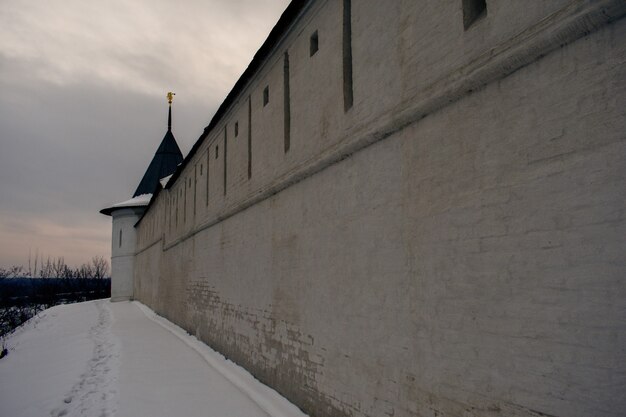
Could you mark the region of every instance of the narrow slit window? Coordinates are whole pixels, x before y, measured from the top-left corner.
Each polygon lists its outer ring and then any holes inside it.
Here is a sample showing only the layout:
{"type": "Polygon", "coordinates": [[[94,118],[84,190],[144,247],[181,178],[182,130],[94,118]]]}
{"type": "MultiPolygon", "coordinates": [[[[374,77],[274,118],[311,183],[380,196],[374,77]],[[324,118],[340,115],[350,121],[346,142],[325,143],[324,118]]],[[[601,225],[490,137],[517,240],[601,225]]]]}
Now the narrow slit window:
{"type": "Polygon", "coordinates": [[[464,30],[468,29],[478,20],[486,15],[487,9],[486,0],[463,0],[463,18],[464,30]]]}
{"type": "Polygon", "coordinates": [[[266,86],[263,91],[263,106],[266,106],[269,102],[269,86],[266,86]]]}
{"type": "Polygon", "coordinates": [[[228,139],[227,132],[227,126],[224,126],[224,140],[223,161],[223,190],[224,196],[226,196],[227,190],[227,152],[228,139]]]}
{"type": "Polygon", "coordinates": [[[202,177],[203,173],[203,164],[201,164],[200,167],[200,174],[202,177]]]}
{"type": "Polygon", "coordinates": [[[122,231],[120,228],[119,233],[119,242],[118,247],[120,247],[121,249],[122,243],[122,231]]]}
{"type": "Polygon", "coordinates": [[[251,109],[252,107],[251,102],[251,98],[252,97],[248,96],[248,179],[250,179],[252,175],[252,122],[251,109]]]}
{"type": "Polygon", "coordinates": [[[343,85],[344,107],[344,112],[348,112],[353,106],[353,85],[352,62],[352,41],[351,18],[351,0],[343,0],[343,35],[342,39],[343,47],[343,85]]]}
{"type": "Polygon", "coordinates": [[[287,51],[284,54],[284,119],[284,152],[287,153],[290,148],[290,122],[291,118],[290,113],[290,85],[289,81],[290,77],[289,55],[287,51]]]}
{"type": "Polygon", "coordinates": [[[234,134],[236,138],[238,135],[239,130],[238,127],[238,122],[235,122],[234,129],[234,134]]]}
{"type": "Polygon", "coordinates": [[[318,51],[319,47],[318,31],[317,30],[311,35],[310,40],[310,56],[312,56],[318,51]]]}
{"type": "Polygon", "coordinates": [[[220,146],[216,145],[215,150],[215,158],[216,160],[219,156],[219,147],[220,146]]]}

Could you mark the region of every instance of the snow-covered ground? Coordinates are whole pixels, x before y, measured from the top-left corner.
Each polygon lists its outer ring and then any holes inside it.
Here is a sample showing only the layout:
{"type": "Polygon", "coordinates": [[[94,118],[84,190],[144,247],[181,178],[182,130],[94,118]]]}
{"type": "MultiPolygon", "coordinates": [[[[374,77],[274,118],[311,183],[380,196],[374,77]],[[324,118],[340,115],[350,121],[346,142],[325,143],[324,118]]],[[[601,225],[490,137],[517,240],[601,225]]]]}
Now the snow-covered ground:
{"type": "Polygon", "coordinates": [[[0,416],[22,417],[39,416],[85,416],[94,417],[115,416],[154,417],[162,416],[247,417],[305,417],[302,412],[274,391],[256,380],[247,372],[168,321],[156,315],[144,305],[136,302],[110,303],[107,299],[82,303],[56,306],[39,314],[7,339],[8,356],[0,360],[0,416]]]}

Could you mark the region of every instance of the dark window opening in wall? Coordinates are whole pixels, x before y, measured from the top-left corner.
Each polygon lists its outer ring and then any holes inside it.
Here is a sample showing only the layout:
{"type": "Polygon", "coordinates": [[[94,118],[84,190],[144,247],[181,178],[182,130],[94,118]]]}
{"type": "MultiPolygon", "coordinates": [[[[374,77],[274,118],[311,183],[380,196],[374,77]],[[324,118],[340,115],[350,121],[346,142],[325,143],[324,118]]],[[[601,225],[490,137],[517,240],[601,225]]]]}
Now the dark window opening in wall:
{"type": "Polygon", "coordinates": [[[223,195],[226,196],[227,192],[227,148],[228,140],[227,131],[227,127],[225,124],[224,129],[224,141],[223,162],[223,195]]]}
{"type": "Polygon", "coordinates": [[[200,167],[200,174],[202,177],[203,173],[203,164],[201,164],[200,167]]]}
{"type": "Polygon", "coordinates": [[[216,145],[215,150],[215,158],[216,160],[219,156],[219,147],[220,146],[216,145]]]}
{"type": "Polygon", "coordinates": [[[188,181],[188,187],[191,188],[191,187],[192,181],[191,183],[191,178],[189,178],[188,181]]]}
{"type": "Polygon", "coordinates": [[[317,30],[311,35],[310,40],[310,56],[313,56],[318,50],[319,49],[318,44],[318,32],[317,30]]]}
{"type": "Polygon", "coordinates": [[[120,228],[119,235],[119,242],[118,247],[120,247],[121,249],[122,243],[122,231],[120,228]]]}
{"type": "Polygon", "coordinates": [[[237,137],[238,135],[238,122],[235,122],[234,129],[234,136],[237,137]]]}
{"type": "Polygon", "coordinates": [[[463,16],[464,30],[468,29],[479,19],[485,16],[487,12],[486,0],[463,0],[463,16]]]}
{"type": "Polygon", "coordinates": [[[289,55],[287,51],[284,54],[284,118],[284,152],[287,153],[290,148],[290,84],[289,82],[290,76],[289,55]]]}
{"type": "Polygon", "coordinates": [[[252,108],[251,103],[251,98],[249,95],[248,100],[248,179],[250,179],[252,175],[252,129],[251,108],[252,108]]]}
{"type": "Polygon", "coordinates": [[[269,86],[266,86],[263,91],[263,106],[266,106],[269,102],[269,86]]]}
{"type": "Polygon", "coordinates": [[[346,112],[352,108],[353,104],[353,94],[352,53],[351,30],[351,0],[343,0],[343,35],[342,39],[343,49],[343,78],[344,112],[346,112]]]}

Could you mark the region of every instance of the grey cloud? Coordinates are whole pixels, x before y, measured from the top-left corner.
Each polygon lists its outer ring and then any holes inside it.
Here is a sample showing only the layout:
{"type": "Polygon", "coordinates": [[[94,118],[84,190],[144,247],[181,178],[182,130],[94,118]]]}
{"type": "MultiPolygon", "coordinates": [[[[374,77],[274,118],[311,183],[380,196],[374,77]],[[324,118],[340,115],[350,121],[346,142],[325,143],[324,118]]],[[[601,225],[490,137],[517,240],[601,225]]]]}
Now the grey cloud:
{"type": "Polygon", "coordinates": [[[114,0],[104,10],[99,2],[76,0],[50,3],[16,0],[4,3],[0,19],[0,185],[0,266],[23,262],[29,248],[79,262],[82,258],[97,255],[109,256],[110,219],[97,212],[106,205],[129,198],[137,185],[165,132],[167,116],[166,91],[175,91],[174,114],[174,133],[184,154],[190,149],[287,4],[289,0],[191,1],[183,3],[160,1],[129,2],[114,0]]]}

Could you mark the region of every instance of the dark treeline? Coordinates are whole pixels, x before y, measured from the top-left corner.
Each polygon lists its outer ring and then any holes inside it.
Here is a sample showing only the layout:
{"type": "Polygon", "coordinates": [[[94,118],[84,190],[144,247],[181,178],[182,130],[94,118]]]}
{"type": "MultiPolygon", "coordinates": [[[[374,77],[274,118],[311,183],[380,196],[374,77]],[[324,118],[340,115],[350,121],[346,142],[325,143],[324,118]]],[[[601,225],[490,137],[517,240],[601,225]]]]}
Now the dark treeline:
{"type": "Polygon", "coordinates": [[[110,297],[110,278],[9,278],[0,280],[0,308],[23,304],[40,304],[47,307],[62,303],[66,303],[110,297]]]}
{"type": "Polygon", "coordinates": [[[100,256],[95,256],[88,262],[74,268],[68,266],[63,257],[55,258],[48,257],[46,260],[40,259],[37,253],[34,259],[34,269],[32,267],[31,257],[29,256],[27,269],[21,266],[14,266],[7,268],[0,268],[0,279],[7,278],[93,278],[97,279],[101,278],[105,278],[109,276],[109,264],[107,260],[100,256]]]}
{"type": "Polygon", "coordinates": [[[63,258],[49,259],[31,271],[37,274],[32,277],[21,267],[0,268],[0,336],[9,333],[39,312],[54,305],[86,301],[110,297],[109,263],[102,257],[94,257],[91,261],[75,268],[71,268],[65,264],[63,258]]]}

